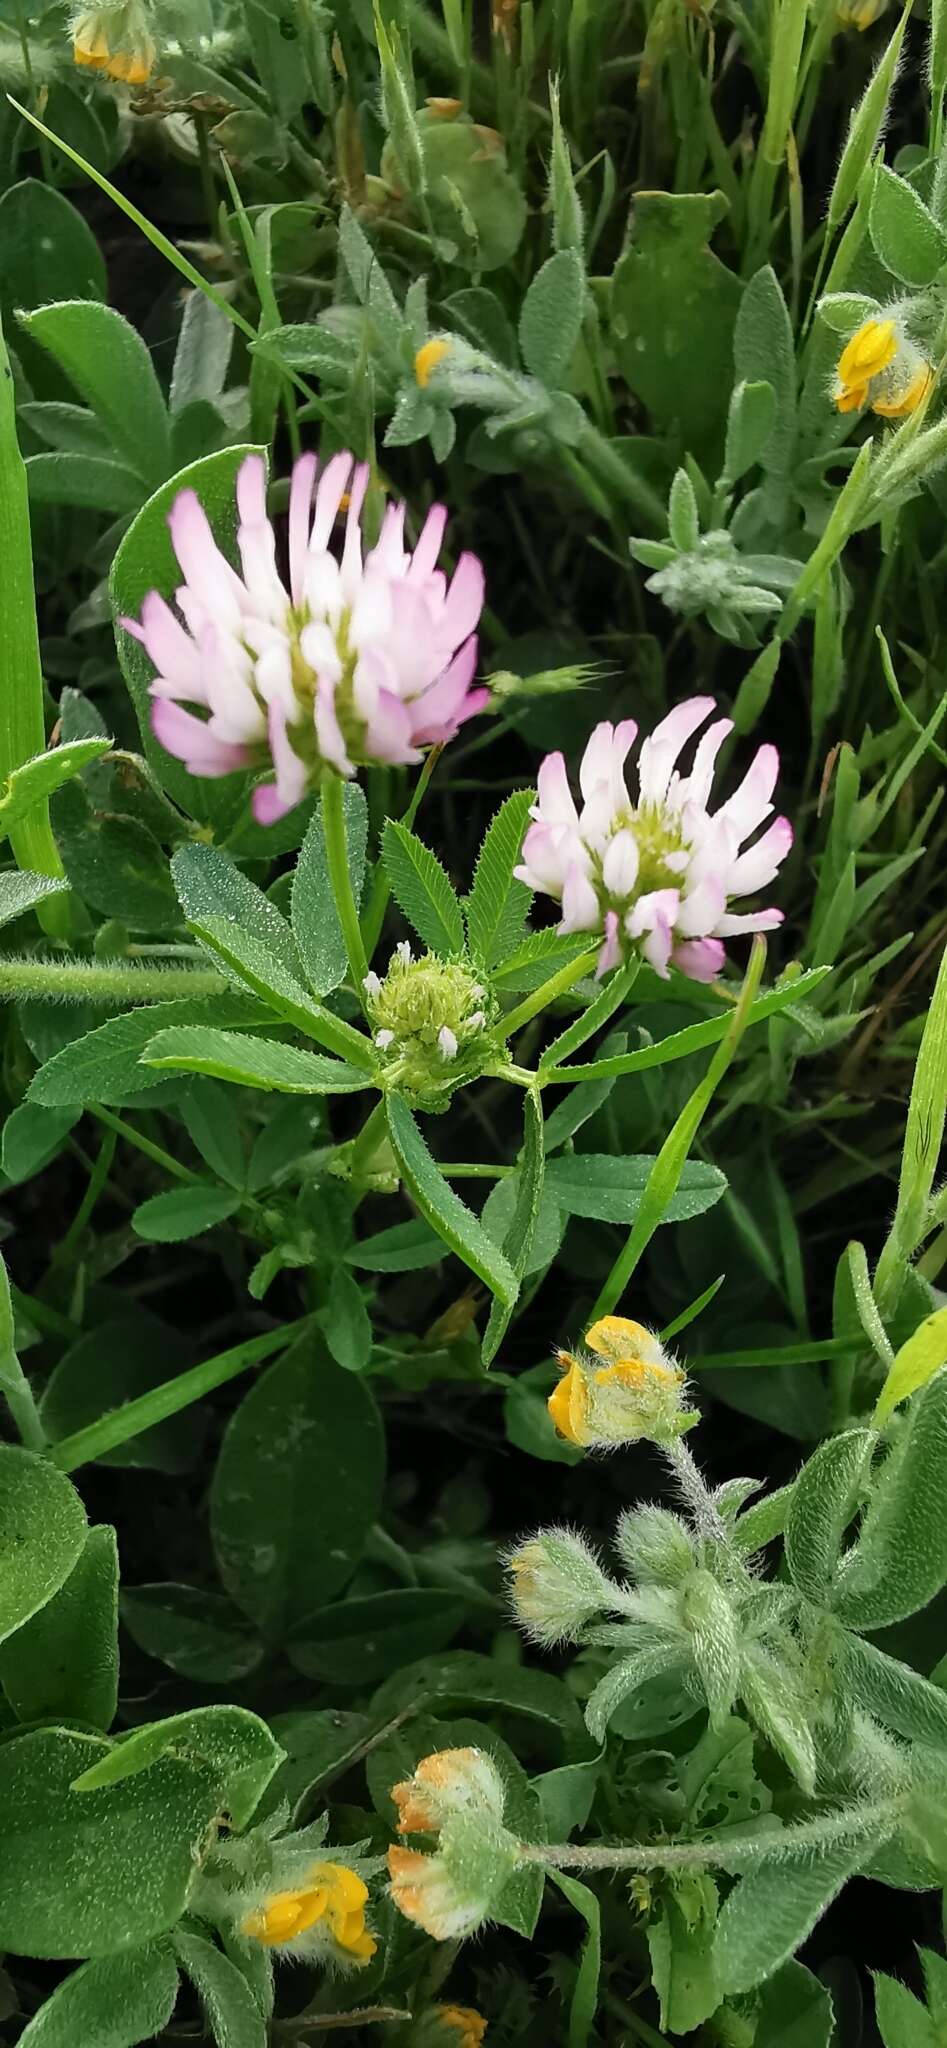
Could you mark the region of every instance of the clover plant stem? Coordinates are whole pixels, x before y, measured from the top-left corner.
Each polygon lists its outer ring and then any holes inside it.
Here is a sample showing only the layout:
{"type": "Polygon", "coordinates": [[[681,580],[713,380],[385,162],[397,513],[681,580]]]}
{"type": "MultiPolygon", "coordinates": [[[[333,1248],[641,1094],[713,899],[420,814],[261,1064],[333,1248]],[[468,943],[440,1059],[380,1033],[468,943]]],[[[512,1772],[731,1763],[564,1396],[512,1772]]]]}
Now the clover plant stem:
{"type": "Polygon", "coordinates": [[[329,773],[323,778],[321,794],[324,837],[329,875],[346,951],[353,988],[360,1001],[363,994],[362,984],[368,971],[368,962],[352,887],[348,858],[342,794],[342,780],[335,774],[329,773]]]}
{"type": "Polygon", "coordinates": [[[117,1135],[125,1139],[173,1177],[191,1184],[199,1184],[201,1176],[176,1160],[160,1146],[141,1133],[132,1125],[103,1107],[96,1107],[91,1112],[95,1119],[117,1135]]]}
{"type": "Polygon", "coordinates": [[[579,981],[594,972],[600,948],[598,944],[566,964],[504,1017],[498,1029],[500,1037],[507,1039],[574,986],[579,981]]]}
{"type": "Polygon", "coordinates": [[[72,959],[54,960],[9,957],[0,961],[0,1000],[25,997],[54,1001],[87,1001],[120,1005],[188,998],[203,998],[224,992],[231,984],[215,970],[180,968],[144,968],[119,961],[111,962],[72,959]]]}
{"type": "Polygon", "coordinates": [[[151,1390],[52,1446],[50,1456],[58,1468],[68,1472],[96,1459],[178,1413],[237,1375],[289,1346],[309,1324],[309,1316],[247,1340],[151,1390]]]}
{"type": "Polygon", "coordinates": [[[101,1146],[93,1166],[84,1194],[72,1223],[56,1248],[53,1260],[53,1266],[61,1266],[70,1259],[90,1219],[96,1204],[107,1183],[117,1143],[117,1133],[106,1126],[101,1146]]]}
{"type": "Polygon", "coordinates": [[[386,1130],[385,1100],[382,1095],[373,1107],[353,1142],[349,1160],[349,1177],[355,1179],[362,1171],[367,1170],[386,1130]]]}

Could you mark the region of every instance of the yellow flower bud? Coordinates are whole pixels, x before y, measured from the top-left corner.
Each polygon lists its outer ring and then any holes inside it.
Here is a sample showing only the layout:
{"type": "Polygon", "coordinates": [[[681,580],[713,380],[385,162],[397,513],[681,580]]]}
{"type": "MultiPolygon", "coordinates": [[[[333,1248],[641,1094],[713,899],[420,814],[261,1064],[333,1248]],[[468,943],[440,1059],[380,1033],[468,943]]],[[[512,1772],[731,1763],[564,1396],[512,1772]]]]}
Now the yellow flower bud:
{"type": "Polygon", "coordinates": [[[586,1335],[587,1352],[557,1354],[563,1377],[548,1401],[548,1410],[558,1430],[569,1441],[582,1448],[601,1447],[643,1439],[669,1444],[697,1421],[697,1413],[683,1408],[685,1375],[670,1362],[654,1335],[632,1320],[608,1315],[596,1322],[586,1335]]]}
{"type": "Polygon", "coordinates": [[[435,337],[423,344],[416,353],[414,360],[414,369],[417,385],[423,389],[427,387],[432,373],[450,350],[451,342],[445,337],[435,337]]]}
{"type": "Polygon", "coordinates": [[[310,1868],[302,1886],[270,1894],[241,1922],[243,1936],[272,1948],[286,1948],[299,1940],[300,1936],[315,1935],[314,1946],[320,1954],[343,1964],[365,1965],[375,1953],[376,1943],[365,1926],[365,1908],[369,1895],[364,1881],[347,1866],[319,1861],[310,1868]]]}

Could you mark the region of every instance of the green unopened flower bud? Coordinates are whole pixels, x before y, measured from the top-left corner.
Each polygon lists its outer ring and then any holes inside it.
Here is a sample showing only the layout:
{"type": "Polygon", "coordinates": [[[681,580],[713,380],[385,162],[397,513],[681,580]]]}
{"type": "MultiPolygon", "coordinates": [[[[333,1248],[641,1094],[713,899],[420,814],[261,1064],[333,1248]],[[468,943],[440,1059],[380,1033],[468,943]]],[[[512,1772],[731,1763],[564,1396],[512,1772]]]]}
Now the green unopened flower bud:
{"type": "Polygon", "coordinates": [[[681,1584],[695,1568],[695,1552],[692,1537],[681,1517],[657,1506],[649,1506],[627,1511],[621,1517],[616,1532],[616,1546],[622,1559],[638,1582],[671,1585],[681,1584]]]}
{"type": "Polygon", "coordinates": [[[523,676],[510,671],[494,671],[489,676],[492,706],[497,709],[499,700],[521,697],[543,697],[561,694],[584,687],[601,680],[604,671],[599,665],[590,663],[575,663],[556,669],[546,670],[523,676]]]}
{"type": "Polygon", "coordinates": [[[577,1641],[585,1622],[611,1605],[614,1589],[600,1566],[594,1550],[581,1537],[564,1527],[545,1529],[508,1555],[512,1602],[518,1622],[527,1634],[544,1646],[577,1641]]]}
{"type": "Polygon", "coordinates": [[[458,1084],[476,1078],[495,1049],[488,1044],[487,1031],[495,1013],[495,1004],[472,970],[461,962],[446,962],[430,952],[414,960],[409,943],[403,942],[396,948],[384,980],[372,971],[364,980],[367,1014],[372,1025],[376,1049],[382,1054],[388,1083],[425,1109],[443,1107],[458,1084]]]}

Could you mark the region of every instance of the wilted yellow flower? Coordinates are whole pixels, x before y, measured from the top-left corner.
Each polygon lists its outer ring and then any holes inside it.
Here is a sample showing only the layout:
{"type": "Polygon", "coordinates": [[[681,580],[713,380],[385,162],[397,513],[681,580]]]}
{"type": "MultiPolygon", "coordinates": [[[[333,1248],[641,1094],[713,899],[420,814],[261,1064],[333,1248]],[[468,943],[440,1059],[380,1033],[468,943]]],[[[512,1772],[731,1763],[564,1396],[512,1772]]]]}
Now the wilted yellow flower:
{"type": "Polygon", "coordinates": [[[387,1851],[392,1898],[403,1914],[438,1940],[463,1938],[482,1924],[516,1866],[517,1844],[504,1825],[505,1789],[502,1777],[489,1756],[475,1748],[438,1751],[421,1760],[411,1779],[393,1788],[391,1796],[398,1809],[399,1833],[438,1833],[439,1839],[434,1853],[424,1854],[395,1845],[387,1851]]]}
{"type": "Polygon", "coordinates": [[[416,353],[414,360],[414,370],[417,383],[422,389],[427,387],[432,373],[449,352],[451,344],[446,337],[435,337],[423,344],[416,353]]]}
{"type": "Polygon", "coordinates": [[[584,1338],[591,1355],[560,1352],[557,1358],[563,1375],[547,1404],[555,1426],[566,1439],[579,1447],[601,1447],[643,1439],[666,1444],[694,1425],[697,1414],[683,1409],[685,1375],[670,1362],[656,1338],[642,1326],[623,1317],[606,1316],[595,1323],[584,1338]]]}
{"type": "Polygon", "coordinates": [[[246,1916],[240,1929],[244,1935],[272,1948],[283,1947],[316,1929],[343,1953],[340,1959],[361,1965],[368,1962],[375,1953],[376,1943],[365,1927],[365,1908],[369,1894],[363,1880],[347,1866],[327,1862],[313,1864],[300,1888],[277,1892],[266,1898],[260,1907],[246,1916]]]}
{"type": "Polygon", "coordinates": [[[440,96],[428,96],[425,103],[433,118],[441,120],[454,120],[463,110],[463,102],[455,98],[440,96]]]}
{"type": "Polygon", "coordinates": [[[512,51],[514,30],[519,10],[519,0],[492,0],[491,17],[493,33],[501,39],[508,54],[512,51]]]}
{"type": "Polygon", "coordinates": [[[459,1939],[474,1931],[485,1917],[485,1901],[476,1893],[466,1893],[456,1881],[443,1856],[436,1854],[427,1855],[392,1844],[387,1853],[391,1895],[399,1911],[437,1940],[459,1939]]]}
{"type": "Polygon", "coordinates": [[[841,414],[861,410],[868,404],[876,414],[887,417],[902,417],[913,412],[925,397],[933,379],[932,367],[894,317],[880,318],[871,316],[861,324],[844,348],[838,362],[832,396],[841,414]]]}
{"type": "Polygon", "coordinates": [[[156,60],[156,49],[145,16],[136,0],[124,0],[124,4],[96,7],[82,11],[73,19],[72,28],[74,61],[77,65],[101,71],[112,79],[134,86],[144,85],[151,76],[156,60]]]}
{"type": "Polygon", "coordinates": [[[451,2028],[456,2036],[456,2048],[480,2048],[486,2032],[486,2020],[474,2009],[445,2003],[436,2008],[437,2016],[443,2027],[451,2028]]]}
{"type": "Polygon", "coordinates": [[[398,1831],[403,1834],[438,1830],[452,1814],[473,1809],[492,1819],[502,1819],[505,1797],[503,1782],[494,1764],[484,1752],[470,1747],[433,1752],[420,1761],[411,1779],[392,1787],[391,1796],[398,1810],[398,1831]]]}

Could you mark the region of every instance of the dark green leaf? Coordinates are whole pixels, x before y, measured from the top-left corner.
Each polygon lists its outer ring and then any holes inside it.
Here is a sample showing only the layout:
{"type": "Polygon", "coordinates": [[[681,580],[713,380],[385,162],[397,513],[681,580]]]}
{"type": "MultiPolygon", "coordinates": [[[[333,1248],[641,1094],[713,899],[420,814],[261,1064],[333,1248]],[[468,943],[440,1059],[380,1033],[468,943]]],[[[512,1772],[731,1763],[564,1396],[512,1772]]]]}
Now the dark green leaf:
{"type": "Polygon", "coordinates": [[[129,1949],[173,1927],[184,1909],[219,1806],[219,1783],[213,1771],[168,1756],[141,1777],[85,1795],[72,1791],[74,1779],[111,1751],[100,1738],[59,1730],[28,1731],[0,1745],[0,1946],[20,1955],[72,1959],[129,1949]]]}
{"type": "Polygon", "coordinates": [[[207,1184],[176,1187],[148,1199],[139,1205],[132,1216],[132,1227],[138,1236],[152,1243],[178,1243],[197,1236],[233,1215],[240,1206],[240,1196],[232,1190],[207,1184]]]}
{"type": "Polygon", "coordinates": [[[245,1677],[260,1664],[264,1645],[241,1612],[222,1596],[184,1585],[152,1584],[121,1592],[121,1618],[131,1637],[146,1654],[168,1665],[173,1671],[198,1684],[229,1685],[245,1677]]]}
{"type": "Polygon", "coordinates": [[[521,938],[531,894],[526,885],[514,878],[513,871],[520,860],[533,792],[525,790],[515,792],[506,799],[489,825],[477,861],[472,888],[465,904],[470,952],[488,971],[504,961],[521,938]]]}
{"type": "Polygon", "coordinates": [[[107,1525],[91,1529],[71,1573],[51,1600],[0,1646],[0,1682],[20,1721],[79,1721],[107,1732],[115,1715],[118,1680],[118,1558],[115,1531],[107,1525]]]}
{"type": "Polygon", "coordinates": [[[0,1588],[0,1643],[39,1612],[67,1580],[83,1550],[87,1532],[85,1512],[75,1487],[48,1462],[22,1448],[0,1443],[0,1555],[4,1559],[0,1588]]]}
{"type": "MultiPolygon", "coordinates": [[[[613,1156],[596,1154],[569,1154],[547,1162],[546,1190],[566,1213],[612,1223],[631,1223],[636,1218],[654,1160],[646,1155],[613,1156]]],[[[721,1170],[700,1160],[687,1161],[676,1190],[664,1213],[663,1222],[679,1222],[697,1217],[720,1200],[727,1186],[721,1170]]]]}
{"type": "Polygon", "coordinates": [[[170,2020],[177,1997],[178,1972],[169,1943],[159,1941],[116,1955],[103,1956],[84,1964],[61,1983],[31,2021],[20,2038],[21,2048],[93,2048],[136,2048],[161,2033],[170,2020]]]}
{"type": "Polygon", "coordinates": [[[267,1370],[244,1398],[225,1434],[212,1489],[212,1529],[221,1576],[228,1591],[267,1635],[278,1639],[316,1610],[351,1576],[379,1509],[383,1471],[383,1439],[376,1407],[364,1380],[337,1367],[316,1332],[301,1339],[279,1363],[267,1370]]]}

